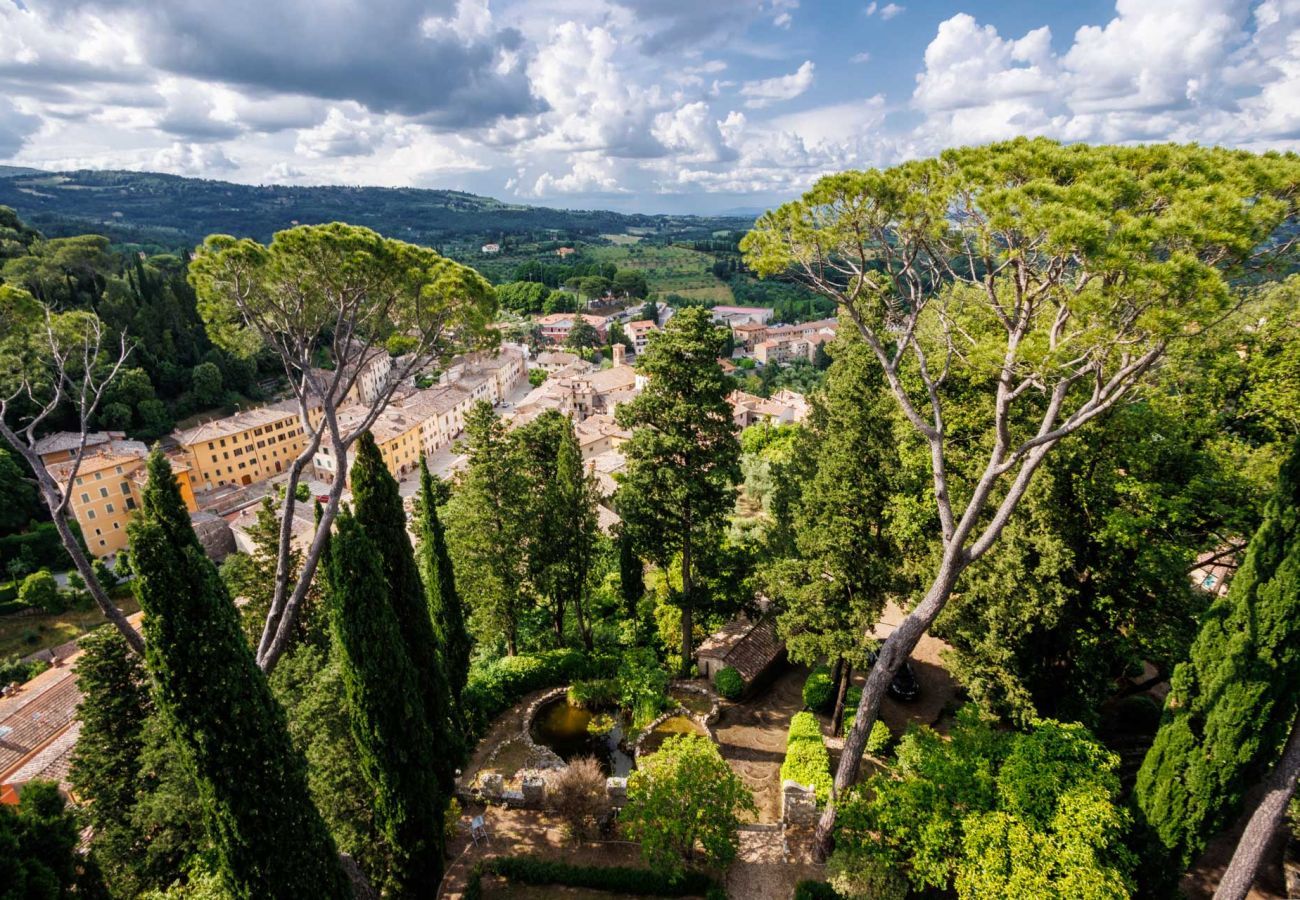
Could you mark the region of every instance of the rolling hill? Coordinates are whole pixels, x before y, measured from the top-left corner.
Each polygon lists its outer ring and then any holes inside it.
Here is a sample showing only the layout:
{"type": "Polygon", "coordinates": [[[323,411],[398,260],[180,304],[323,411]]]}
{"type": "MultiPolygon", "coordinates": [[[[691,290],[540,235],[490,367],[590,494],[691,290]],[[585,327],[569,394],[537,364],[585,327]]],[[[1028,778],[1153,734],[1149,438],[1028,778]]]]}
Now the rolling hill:
{"type": "Polygon", "coordinates": [[[194,245],[213,232],[268,240],[275,231],[297,224],[340,220],[374,228],[386,235],[432,246],[523,237],[539,238],[552,231],[557,239],[637,232],[683,239],[707,235],[714,230],[747,228],[753,219],[624,214],[606,211],[562,210],[510,204],[482,196],[447,190],[334,186],[248,185],[154,173],[102,170],[47,172],[16,169],[0,173],[0,204],[14,208],[22,218],[50,237],[89,232],[104,233],[118,241],[177,249],[194,245]]]}

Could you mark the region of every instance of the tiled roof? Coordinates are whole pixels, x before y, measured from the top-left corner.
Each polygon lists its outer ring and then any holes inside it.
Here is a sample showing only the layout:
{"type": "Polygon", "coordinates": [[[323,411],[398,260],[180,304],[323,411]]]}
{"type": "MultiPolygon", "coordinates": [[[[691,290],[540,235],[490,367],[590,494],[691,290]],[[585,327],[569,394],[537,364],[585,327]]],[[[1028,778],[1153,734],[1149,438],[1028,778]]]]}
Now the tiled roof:
{"type": "Polygon", "coordinates": [[[238,412],[230,416],[213,420],[173,434],[174,439],[180,444],[187,447],[228,436],[277,422],[290,417],[297,418],[299,409],[296,401],[289,400],[238,412]]]}
{"type": "MultiPolygon", "coordinates": [[[[38,440],[34,446],[35,452],[41,456],[57,452],[67,452],[75,450],[80,442],[80,432],[63,431],[50,434],[38,440]]],[[[107,431],[87,433],[85,445],[87,449],[110,441],[123,439],[126,435],[122,432],[107,431]]]]}
{"type": "Polygon", "coordinates": [[[76,459],[72,459],[48,466],[49,473],[57,481],[61,482],[68,478],[75,465],[79,476],[91,473],[126,462],[142,460],[148,456],[148,447],[142,442],[130,440],[115,440],[86,449],[79,466],[76,466],[76,459]]]}
{"type": "Polygon", "coordinates": [[[766,670],[785,650],[785,644],[777,636],[774,620],[770,617],[764,617],[755,624],[744,618],[729,623],[719,632],[702,642],[696,656],[707,656],[721,660],[726,665],[735,668],[748,684],[752,682],[766,670]]]}

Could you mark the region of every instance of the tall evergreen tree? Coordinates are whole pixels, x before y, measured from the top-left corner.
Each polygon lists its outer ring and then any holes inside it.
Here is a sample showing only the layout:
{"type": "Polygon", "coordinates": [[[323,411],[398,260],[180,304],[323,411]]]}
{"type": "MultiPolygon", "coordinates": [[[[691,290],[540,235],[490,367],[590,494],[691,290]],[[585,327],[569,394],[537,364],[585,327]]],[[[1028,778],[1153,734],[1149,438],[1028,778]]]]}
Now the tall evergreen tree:
{"type": "Polygon", "coordinates": [[[643,393],[618,407],[616,416],[621,426],[635,429],[633,436],[623,447],[628,467],[618,493],[618,506],[627,531],[640,551],[666,569],[675,560],[680,567],[681,591],[675,598],[682,611],[681,668],[687,672],[692,662],[693,611],[698,601],[696,577],[699,556],[707,555],[719,545],[726,520],[735,503],[734,486],[739,479],[739,445],[734,434],[731,408],[727,400],[728,382],[717,362],[730,333],[714,325],[708,310],[696,308],[680,310],[652,339],[638,366],[650,379],[643,393]]]}
{"type": "Polygon", "coordinates": [[[1300,704],[1300,445],[1298,441],[1279,475],[1278,486],[1226,596],[1216,601],[1205,615],[1188,661],[1176,667],[1166,705],[1165,719],[1139,771],[1135,798],[1155,838],[1185,867],[1239,812],[1245,790],[1263,780],[1278,758],[1300,704]]]}
{"type": "Polygon", "coordinates": [[[433,733],[425,716],[419,674],[409,659],[398,616],[385,596],[388,592],[383,555],[360,521],[345,511],[339,517],[326,562],[330,586],[330,619],[336,646],[340,649],[345,700],[362,772],[374,792],[375,823],[393,850],[388,887],[399,896],[434,896],[442,873],[442,840],[441,813],[445,800],[438,786],[433,733]]]}
{"type": "Polygon", "coordinates": [[[236,897],[284,896],[349,897],[351,892],[329,833],[309,798],[304,762],[291,746],[283,712],[275,701],[241,631],[237,612],[217,573],[196,539],[169,463],[159,451],[148,462],[149,479],[142,498],[141,511],[129,527],[135,573],[133,589],[143,610],[147,667],[154,680],[154,701],[177,747],[194,774],[222,880],[236,897]]]}
{"type": "Polygon", "coordinates": [[[598,531],[597,504],[598,494],[593,479],[584,469],[581,452],[571,421],[566,421],[566,426],[561,432],[555,461],[555,477],[548,492],[549,508],[547,515],[554,524],[554,543],[552,560],[545,575],[550,591],[573,609],[580,636],[586,648],[592,650],[593,640],[591,626],[585,605],[587,584],[592,568],[598,531]]]}
{"type": "Polygon", "coordinates": [[[141,786],[138,777],[144,742],[144,730],[151,708],[143,665],[116,630],[101,628],[83,637],[78,645],[83,652],[76,665],[77,684],[83,696],[76,713],[81,726],[71,766],[70,781],[82,801],[83,820],[95,830],[91,852],[109,883],[124,884],[148,841],[133,824],[133,812],[141,786]]]}
{"type": "Polygon", "coordinates": [[[768,591],[779,603],[778,630],[787,641],[791,658],[809,665],[826,656],[840,675],[833,723],[838,734],[846,690],[853,667],[868,666],[866,637],[881,614],[887,595],[898,586],[897,555],[886,527],[886,510],[896,486],[899,462],[892,435],[892,412],[881,375],[863,341],[847,335],[836,345],[824,392],[815,397],[809,428],[811,447],[800,448],[796,455],[808,454],[815,460],[815,470],[804,484],[795,510],[793,530],[798,552],[790,559],[778,561],[767,572],[768,591]]]}
{"type": "Polygon", "coordinates": [[[470,626],[482,644],[504,638],[507,653],[513,656],[518,652],[520,619],[524,607],[520,595],[526,576],[525,531],[534,524],[523,521],[519,513],[524,504],[527,484],[515,447],[504,426],[487,403],[479,401],[465,417],[468,465],[447,506],[448,538],[457,573],[457,584],[472,611],[470,626]]]}
{"type": "Polygon", "coordinates": [[[637,607],[645,591],[644,572],[644,565],[630,538],[623,529],[619,529],[617,540],[619,553],[620,594],[623,601],[627,618],[635,621],[637,617],[637,607]]]}
{"type": "Polygon", "coordinates": [[[445,530],[437,509],[446,501],[447,490],[443,483],[435,480],[429,471],[426,460],[421,456],[417,530],[418,542],[417,556],[424,584],[428,610],[445,666],[449,691],[455,705],[459,703],[468,678],[472,646],[465,622],[465,612],[457,589],[454,568],[448,551],[445,530]]]}
{"type": "Polygon", "coordinates": [[[389,471],[370,432],[365,432],[357,442],[355,459],[350,473],[357,523],[372,540],[380,553],[387,590],[385,594],[396,618],[407,657],[413,666],[426,720],[433,734],[438,736],[439,752],[435,754],[438,778],[444,792],[452,790],[455,769],[463,748],[452,711],[447,676],[407,528],[407,520],[398,484],[389,471]]]}

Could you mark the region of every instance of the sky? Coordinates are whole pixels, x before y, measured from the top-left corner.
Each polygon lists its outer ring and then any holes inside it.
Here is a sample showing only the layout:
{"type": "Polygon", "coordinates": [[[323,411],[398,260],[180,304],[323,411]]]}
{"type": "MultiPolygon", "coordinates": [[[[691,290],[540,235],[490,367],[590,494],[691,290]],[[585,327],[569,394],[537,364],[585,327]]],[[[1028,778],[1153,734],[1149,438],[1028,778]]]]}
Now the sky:
{"type": "Polygon", "coordinates": [[[520,203],[647,212],[715,213],[763,208],[796,196],[827,172],[889,165],[957,146],[1029,134],[1086,142],[1194,141],[1258,149],[1300,149],[1300,0],[991,0],[875,2],[824,0],[206,0],[0,0],[0,163],[52,169],[123,168],[254,183],[379,185],[459,189],[520,203]]]}

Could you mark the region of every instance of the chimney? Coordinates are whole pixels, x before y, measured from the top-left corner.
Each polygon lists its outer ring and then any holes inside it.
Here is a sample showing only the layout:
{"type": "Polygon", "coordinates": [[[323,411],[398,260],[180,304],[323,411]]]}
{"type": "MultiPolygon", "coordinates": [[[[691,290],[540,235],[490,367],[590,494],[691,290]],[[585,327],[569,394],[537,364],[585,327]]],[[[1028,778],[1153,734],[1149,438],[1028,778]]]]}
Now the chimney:
{"type": "Polygon", "coordinates": [[[615,342],[612,346],[612,358],[614,366],[621,366],[625,365],[625,356],[626,350],[625,345],[620,342],[615,342]]]}

